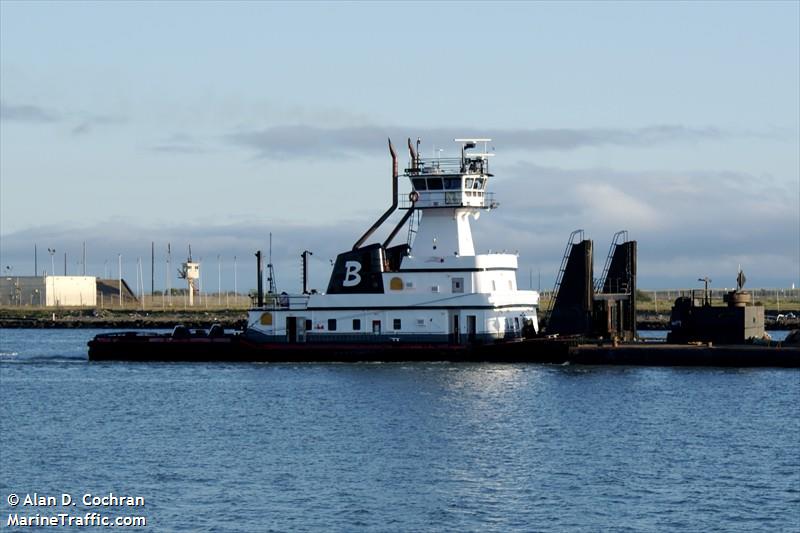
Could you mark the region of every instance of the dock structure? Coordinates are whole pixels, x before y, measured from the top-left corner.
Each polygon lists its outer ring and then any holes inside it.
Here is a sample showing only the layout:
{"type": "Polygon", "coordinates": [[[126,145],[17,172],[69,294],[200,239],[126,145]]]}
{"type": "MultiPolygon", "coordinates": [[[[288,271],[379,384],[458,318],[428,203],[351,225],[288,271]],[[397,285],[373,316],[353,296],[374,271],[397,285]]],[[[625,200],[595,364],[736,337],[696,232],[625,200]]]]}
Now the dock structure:
{"type": "Polygon", "coordinates": [[[583,230],[575,230],[570,236],[554,290],[544,330],[547,335],[576,336],[630,341],[637,337],[636,302],[637,241],[628,240],[627,230],[615,233],[600,279],[595,281],[593,274],[593,240],[583,238],[583,230]]]}

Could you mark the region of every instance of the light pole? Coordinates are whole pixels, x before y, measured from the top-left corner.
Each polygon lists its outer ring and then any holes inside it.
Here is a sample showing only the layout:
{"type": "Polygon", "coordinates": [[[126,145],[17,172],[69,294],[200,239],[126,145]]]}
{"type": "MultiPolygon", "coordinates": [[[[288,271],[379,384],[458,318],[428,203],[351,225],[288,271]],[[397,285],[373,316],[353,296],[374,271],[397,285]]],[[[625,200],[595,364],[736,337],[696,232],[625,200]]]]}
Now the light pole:
{"type": "Polygon", "coordinates": [[[221,257],[218,253],[217,260],[218,258],[218,305],[221,306],[221,266],[222,264],[221,257]]]}
{"type": "Polygon", "coordinates": [[[48,253],[50,254],[51,260],[51,274],[49,275],[53,276],[55,275],[54,260],[54,256],[56,252],[57,251],[53,248],[48,248],[48,253]]]}
{"type": "Polygon", "coordinates": [[[235,255],[234,257],[234,303],[236,300],[236,298],[238,294],[237,279],[237,258],[235,255]]]}
{"type": "Polygon", "coordinates": [[[709,283],[713,281],[708,277],[707,276],[703,278],[698,278],[698,281],[700,281],[704,282],[704,306],[709,306],[710,304],[710,298],[708,290],[709,284],[709,283]]]}
{"type": "Polygon", "coordinates": [[[120,252],[118,255],[118,269],[119,267],[118,273],[119,295],[119,304],[121,308],[122,306],[123,297],[122,294],[122,255],[120,252]]]}

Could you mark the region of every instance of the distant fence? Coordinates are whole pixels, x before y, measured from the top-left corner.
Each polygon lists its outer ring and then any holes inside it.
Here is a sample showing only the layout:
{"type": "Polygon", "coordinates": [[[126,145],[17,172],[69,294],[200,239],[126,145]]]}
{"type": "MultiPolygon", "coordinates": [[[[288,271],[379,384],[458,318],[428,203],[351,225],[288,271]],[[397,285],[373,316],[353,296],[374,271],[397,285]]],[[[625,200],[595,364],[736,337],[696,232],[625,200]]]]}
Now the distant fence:
{"type": "MultiPolygon", "coordinates": [[[[216,310],[220,309],[245,310],[251,307],[251,297],[243,294],[225,293],[203,293],[195,295],[193,307],[188,304],[188,294],[158,295],[153,296],[147,295],[133,299],[123,293],[122,303],[118,294],[109,294],[98,292],[96,306],[84,306],[88,308],[119,310],[169,311],[186,310],[216,310]]],[[[0,298],[0,307],[10,308],[51,309],[59,308],[60,306],[45,307],[35,302],[28,303],[17,299],[0,298]]]]}
{"type": "MultiPolygon", "coordinates": [[[[636,290],[638,295],[637,306],[640,310],[653,311],[660,313],[668,313],[676,299],[681,296],[702,298],[704,288],[693,288],[665,289],[656,290],[642,289],[636,290]]],[[[800,309],[800,289],[746,288],[746,291],[752,294],[752,302],[761,304],[772,310],[780,311],[787,309],[795,310],[800,309]]],[[[734,289],[730,288],[709,288],[709,297],[713,305],[723,305],[723,298],[725,294],[734,289]]],[[[552,290],[540,291],[540,308],[546,308],[552,296],[552,290]]]]}

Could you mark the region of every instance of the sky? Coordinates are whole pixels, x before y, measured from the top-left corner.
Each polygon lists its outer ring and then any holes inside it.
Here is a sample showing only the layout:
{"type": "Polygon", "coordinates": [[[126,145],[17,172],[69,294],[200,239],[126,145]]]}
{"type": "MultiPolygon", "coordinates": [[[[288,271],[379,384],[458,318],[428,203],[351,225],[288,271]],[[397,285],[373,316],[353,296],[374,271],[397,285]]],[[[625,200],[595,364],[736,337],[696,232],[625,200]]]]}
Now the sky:
{"type": "MultiPolygon", "coordinates": [[[[63,273],[65,252],[68,274],[82,273],[82,245],[86,243],[86,274],[116,276],[121,253],[124,276],[133,286],[140,257],[149,288],[151,243],[155,243],[155,288],[165,286],[167,243],[173,251],[172,287],[178,285],[174,272],[191,244],[194,259],[201,258],[205,292],[255,287],[255,250],[268,250],[270,232],[279,290],[300,290],[300,253],[311,250],[311,285],[324,290],[335,255],[348,249],[391,203],[389,136],[406,164],[405,139],[421,137],[423,156],[457,154],[456,137],[491,137],[493,178],[489,185],[501,207],[472,224],[477,252],[506,250],[519,252],[519,286],[551,289],[571,230],[582,229],[595,243],[595,271],[599,274],[614,232],[625,229],[638,243],[640,288],[698,288],[697,278],[709,276],[714,287],[732,287],[740,265],[751,287],[800,287],[800,2],[508,2],[345,2],[16,2],[0,0],[0,266],[13,276],[34,274],[34,246],[38,251],[38,269],[63,273]]],[[[397,213],[375,237],[382,240],[402,213],[397,213]]]]}

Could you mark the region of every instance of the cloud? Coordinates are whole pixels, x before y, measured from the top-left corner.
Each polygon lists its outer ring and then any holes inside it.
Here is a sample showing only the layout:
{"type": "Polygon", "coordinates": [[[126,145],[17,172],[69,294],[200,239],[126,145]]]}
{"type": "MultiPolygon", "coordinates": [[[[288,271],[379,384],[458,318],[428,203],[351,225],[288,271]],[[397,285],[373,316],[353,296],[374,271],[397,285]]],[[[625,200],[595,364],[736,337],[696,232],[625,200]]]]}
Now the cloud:
{"type": "Polygon", "coordinates": [[[658,223],[659,217],[657,211],[647,202],[606,183],[582,183],[575,187],[576,196],[575,200],[584,205],[586,210],[595,213],[610,224],[619,224],[633,225],[645,229],[650,228],[658,223]]]}
{"type": "Polygon", "coordinates": [[[151,151],[171,154],[194,154],[207,153],[209,150],[205,144],[192,136],[183,133],[179,133],[173,135],[169,138],[158,144],[151,146],[151,151]]]}
{"type": "Polygon", "coordinates": [[[0,120],[5,121],[30,122],[35,123],[48,123],[60,120],[60,116],[56,113],[41,107],[33,105],[15,105],[9,104],[0,100],[0,120]]]}
{"type": "Polygon", "coordinates": [[[377,127],[320,128],[312,126],[272,126],[263,130],[244,131],[227,136],[228,141],[236,145],[256,150],[260,157],[272,157],[280,159],[316,157],[338,157],[375,152],[377,148],[389,134],[387,130],[377,127]]]}
{"type": "Polygon", "coordinates": [[[97,115],[85,112],[56,112],[46,108],[29,104],[13,105],[0,100],[0,120],[7,122],[22,122],[43,124],[60,123],[77,123],[70,130],[71,134],[76,136],[90,133],[95,127],[122,123],[127,122],[125,118],[113,115],[97,115]]]}
{"type": "Polygon", "coordinates": [[[738,264],[742,264],[752,281],[760,285],[800,283],[800,217],[799,192],[796,185],[777,185],[768,179],[737,172],[663,171],[630,172],[604,168],[566,169],[518,163],[500,170],[492,187],[501,206],[475,232],[476,243],[491,242],[509,249],[524,249],[531,254],[521,258],[525,263],[541,265],[544,273],[556,270],[570,231],[581,227],[595,243],[596,264],[604,255],[614,232],[625,229],[639,242],[640,282],[651,286],[690,286],[696,277],[708,275],[715,279],[733,279],[738,264]]]}
{"type": "Polygon", "coordinates": [[[630,129],[488,129],[476,132],[470,128],[412,128],[369,126],[327,128],[305,125],[280,125],[254,130],[244,130],[225,136],[226,140],[233,144],[256,151],[259,156],[283,159],[314,157],[339,157],[375,153],[388,135],[394,139],[396,143],[403,146],[407,131],[425,139],[427,145],[447,145],[455,138],[484,137],[488,135],[506,149],[530,151],[555,150],[563,151],[595,146],[612,145],[632,147],[645,147],[677,142],[693,142],[725,138],[734,135],[715,128],[693,128],[675,125],[661,125],[630,129]]]}
{"type": "Polygon", "coordinates": [[[90,133],[96,126],[102,126],[123,123],[126,121],[124,118],[116,116],[104,115],[98,115],[94,116],[86,116],[81,119],[78,125],[71,130],[72,135],[82,135],[90,133]]]}
{"type": "MultiPolygon", "coordinates": [[[[529,271],[541,272],[543,289],[551,288],[570,232],[581,227],[595,243],[595,268],[598,275],[614,232],[625,229],[639,244],[639,285],[646,288],[693,288],[696,278],[709,275],[718,287],[733,286],[738,264],[744,268],[752,287],[787,287],[792,283],[800,284],[800,193],[796,185],[775,185],[762,178],[739,172],[661,171],[631,172],[605,168],[566,169],[522,163],[499,168],[489,185],[501,207],[483,215],[472,228],[477,252],[508,250],[519,252],[519,284],[527,287],[529,271]]],[[[39,244],[39,269],[50,268],[46,246],[57,248],[56,266],[61,273],[64,249],[69,253],[69,270],[75,273],[82,240],[87,242],[90,272],[103,273],[104,261],[115,261],[121,252],[130,278],[137,256],[149,265],[150,242],[155,240],[157,288],[164,278],[166,242],[172,242],[174,268],[184,258],[191,243],[194,256],[210,264],[212,283],[216,288],[217,254],[223,259],[223,284],[232,285],[232,257],[238,256],[240,287],[253,286],[254,253],[257,248],[267,252],[270,232],[273,236],[273,255],[280,287],[290,291],[299,289],[299,254],[305,249],[313,251],[312,286],[325,289],[330,271],[329,260],[350,247],[383,210],[377,209],[362,217],[315,224],[304,222],[302,213],[293,221],[260,218],[224,225],[206,224],[148,227],[135,220],[116,219],[85,227],[56,226],[34,228],[5,235],[0,240],[0,257],[18,273],[33,272],[33,244],[39,244]]],[[[401,214],[397,213],[368,242],[378,242],[386,236],[401,214]]]]}

